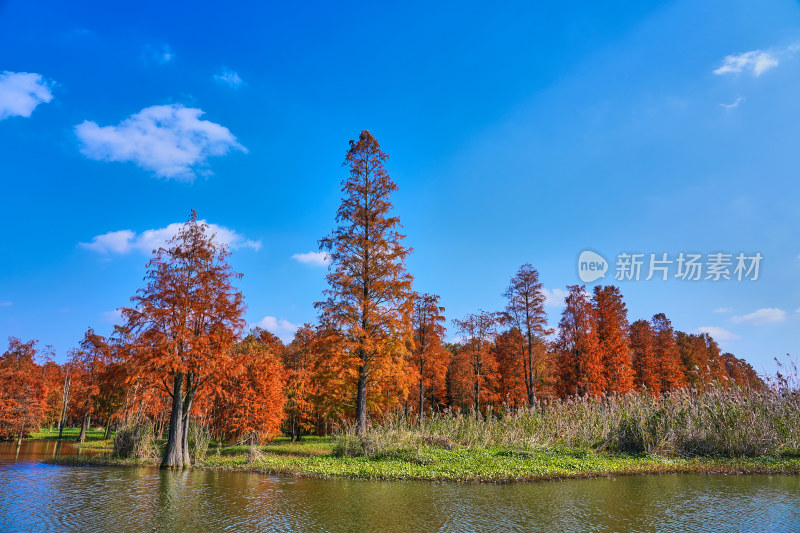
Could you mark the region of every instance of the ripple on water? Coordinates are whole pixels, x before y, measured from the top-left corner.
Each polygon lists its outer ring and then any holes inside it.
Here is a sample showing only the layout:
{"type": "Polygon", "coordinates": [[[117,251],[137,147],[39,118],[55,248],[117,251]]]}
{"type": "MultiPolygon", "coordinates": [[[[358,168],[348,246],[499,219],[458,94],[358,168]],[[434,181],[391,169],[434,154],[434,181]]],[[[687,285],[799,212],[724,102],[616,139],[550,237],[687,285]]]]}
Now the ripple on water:
{"type": "Polygon", "coordinates": [[[0,463],[0,531],[195,531],[377,531],[800,531],[800,476],[751,476],[681,475],[641,476],[501,485],[474,485],[336,480],[282,479],[258,474],[193,470],[174,472],[148,468],[83,468],[63,467],[31,462],[0,463]]]}

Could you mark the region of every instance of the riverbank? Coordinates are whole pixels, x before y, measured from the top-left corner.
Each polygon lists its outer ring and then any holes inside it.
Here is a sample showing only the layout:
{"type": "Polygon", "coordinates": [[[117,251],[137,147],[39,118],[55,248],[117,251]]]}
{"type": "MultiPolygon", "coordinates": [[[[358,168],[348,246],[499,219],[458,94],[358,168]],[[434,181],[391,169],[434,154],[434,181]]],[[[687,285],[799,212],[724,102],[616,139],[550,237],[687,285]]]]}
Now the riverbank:
{"type": "MultiPolygon", "coordinates": [[[[673,458],[654,455],[638,455],[599,453],[581,449],[563,449],[523,451],[500,447],[482,449],[470,448],[445,449],[429,446],[410,452],[384,457],[345,457],[334,455],[334,443],[328,438],[308,438],[304,442],[291,443],[283,439],[266,446],[211,449],[204,459],[195,463],[194,468],[256,472],[273,475],[301,477],[470,482],[512,482],[643,474],[693,473],[740,474],[800,474],[800,457],[791,455],[750,458],[673,458]]],[[[58,457],[48,461],[55,464],[79,466],[158,466],[158,461],[114,458],[103,456],[58,457]]]]}

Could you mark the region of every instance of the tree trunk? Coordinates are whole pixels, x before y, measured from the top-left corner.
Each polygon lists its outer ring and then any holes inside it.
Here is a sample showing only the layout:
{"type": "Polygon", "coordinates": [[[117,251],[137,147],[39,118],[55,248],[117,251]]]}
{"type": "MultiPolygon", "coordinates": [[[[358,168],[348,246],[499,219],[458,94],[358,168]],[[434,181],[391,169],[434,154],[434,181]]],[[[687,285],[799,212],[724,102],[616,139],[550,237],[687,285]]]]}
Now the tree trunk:
{"type": "Polygon", "coordinates": [[[70,383],[71,379],[67,371],[64,384],[62,391],[62,407],[61,414],[59,422],[59,440],[62,438],[64,426],[66,422],[67,410],[68,405],[69,401],[69,391],[70,383]]]}
{"type": "Polygon", "coordinates": [[[191,466],[192,461],[190,456],[188,443],[190,415],[188,411],[184,411],[183,415],[182,442],[182,447],[184,459],[184,466],[187,467],[191,466]]]}
{"type": "Polygon", "coordinates": [[[529,352],[528,357],[528,365],[529,369],[527,381],[528,405],[533,406],[536,400],[536,395],[534,377],[533,363],[534,363],[532,355],[529,352]]]}
{"type": "Polygon", "coordinates": [[[112,423],[110,415],[107,421],[106,431],[105,433],[104,440],[109,440],[111,431],[112,423]]]}
{"type": "Polygon", "coordinates": [[[86,433],[89,423],[89,417],[88,413],[84,415],[82,421],[80,433],[78,437],[77,442],[81,443],[85,442],[86,438],[86,433]]]}
{"type": "Polygon", "coordinates": [[[528,400],[529,406],[533,406],[536,400],[535,375],[534,369],[533,342],[533,336],[529,328],[528,335],[528,354],[529,376],[530,385],[528,391],[528,400]]]}
{"type": "Polygon", "coordinates": [[[182,468],[184,464],[183,445],[183,388],[184,374],[181,372],[177,372],[174,377],[174,384],[173,391],[169,433],[165,450],[161,465],[162,468],[182,468]]]}
{"type": "Polygon", "coordinates": [[[18,437],[17,446],[21,446],[24,433],[25,423],[25,417],[23,417],[19,435],[18,437]]]}
{"type": "Polygon", "coordinates": [[[359,368],[359,372],[356,407],[356,430],[357,434],[362,435],[366,433],[367,422],[366,418],[367,414],[366,409],[366,386],[367,378],[366,363],[362,363],[359,368]]]}
{"type": "Polygon", "coordinates": [[[420,378],[419,385],[419,409],[418,414],[421,426],[424,415],[424,389],[423,378],[420,378]]]}
{"type": "Polygon", "coordinates": [[[183,404],[182,437],[182,445],[184,460],[184,466],[189,467],[192,463],[188,445],[190,413],[196,389],[196,378],[191,372],[187,377],[186,396],[183,404]]]}
{"type": "Polygon", "coordinates": [[[474,384],[474,406],[477,417],[480,412],[480,404],[479,400],[480,396],[480,384],[479,377],[476,377],[474,384]]]}
{"type": "Polygon", "coordinates": [[[421,427],[423,423],[424,413],[424,361],[421,353],[420,358],[420,363],[419,394],[419,409],[418,413],[419,419],[419,424],[421,427]]]}

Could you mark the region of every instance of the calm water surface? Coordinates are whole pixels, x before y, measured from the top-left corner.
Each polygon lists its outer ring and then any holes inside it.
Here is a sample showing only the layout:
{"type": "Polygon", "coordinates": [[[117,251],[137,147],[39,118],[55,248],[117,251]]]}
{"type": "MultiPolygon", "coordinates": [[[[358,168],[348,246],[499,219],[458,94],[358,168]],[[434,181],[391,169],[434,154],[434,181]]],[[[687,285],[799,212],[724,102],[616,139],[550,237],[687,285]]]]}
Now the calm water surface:
{"type": "Polygon", "coordinates": [[[58,454],[78,454],[70,443],[26,442],[18,451],[15,443],[0,443],[0,531],[480,531],[800,531],[800,476],[716,476],[694,475],[637,476],[615,478],[498,485],[471,485],[406,482],[285,479],[256,474],[193,470],[176,473],[149,468],[75,468],[42,464],[41,459],[58,454]]]}

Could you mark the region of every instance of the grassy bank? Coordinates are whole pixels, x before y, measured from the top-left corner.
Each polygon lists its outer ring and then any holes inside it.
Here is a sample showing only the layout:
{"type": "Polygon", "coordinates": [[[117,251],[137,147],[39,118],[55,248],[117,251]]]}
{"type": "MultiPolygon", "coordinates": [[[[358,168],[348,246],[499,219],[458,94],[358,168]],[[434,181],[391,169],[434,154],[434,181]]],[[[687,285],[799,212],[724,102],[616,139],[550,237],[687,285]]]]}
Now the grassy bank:
{"type": "MultiPolygon", "coordinates": [[[[503,413],[480,414],[452,412],[428,417],[422,421],[402,416],[390,416],[371,426],[365,435],[357,435],[352,428],[346,428],[332,438],[308,437],[298,444],[281,438],[266,446],[211,447],[194,463],[197,467],[261,472],[270,474],[315,477],[339,477],[389,480],[393,479],[498,482],[634,474],[693,472],[722,473],[800,473],[800,395],[794,392],[735,390],[720,389],[697,393],[684,391],[658,398],[637,394],[593,400],[575,399],[538,404],[531,408],[503,413]]],[[[61,464],[130,465],[157,465],[157,459],[132,460],[107,456],[57,459],[61,464]]],[[[152,443],[144,456],[157,457],[159,443],[152,443]]]]}
{"type": "MultiPolygon", "coordinates": [[[[32,433],[29,438],[35,440],[58,440],[59,436],[59,430],[56,428],[47,428],[41,428],[40,431],[32,433]]],[[[105,437],[105,429],[95,429],[89,428],[86,433],[86,441],[102,441],[105,437]]],[[[63,430],[61,440],[77,440],[80,433],[80,427],[70,427],[63,430]]]]}
{"type": "MultiPolygon", "coordinates": [[[[72,441],[75,446],[86,449],[103,450],[113,450],[113,430],[110,439],[105,439],[105,430],[101,429],[87,429],[86,436],[86,441],[82,443],[75,442],[80,434],[80,428],[76,427],[72,427],[63,429],[61,440],[66,441],[72,441]]],[[[32,433],[26,440],[59,440],[59,432],[57,428],[42,428],[40,431],[32,433]]]]}
{"type": "MultiPolygon", "coordinates": [[[[194,467],[240,471],[250,471],[276,475],[323,478],[341,477],[380,480],[411,480],[477,482],[504,482],[640,474],[685,473],[771,473],[800,474],[800,457],[788,455],[747,458],[680,458],[640,454],[600,453],[583,449],[561,449],[526,451],[505,447],[447,449],[425,445],[411,452],[379,457],[351,457],[335,455],[335,442],[326,438],[310,438],[300,443],[290,443],[282,438],[272,445],[253,447],[228,447],[212,451],[194,467]]],[[[114,458],[107,456],[58,457],[54,462],[67,465],[94,466],[157,466],[157,461],[114,458]]]]}

